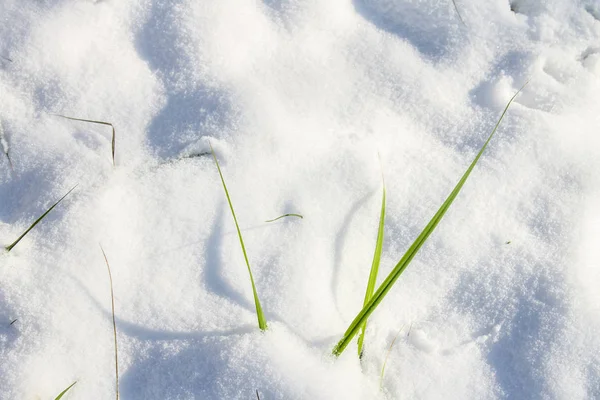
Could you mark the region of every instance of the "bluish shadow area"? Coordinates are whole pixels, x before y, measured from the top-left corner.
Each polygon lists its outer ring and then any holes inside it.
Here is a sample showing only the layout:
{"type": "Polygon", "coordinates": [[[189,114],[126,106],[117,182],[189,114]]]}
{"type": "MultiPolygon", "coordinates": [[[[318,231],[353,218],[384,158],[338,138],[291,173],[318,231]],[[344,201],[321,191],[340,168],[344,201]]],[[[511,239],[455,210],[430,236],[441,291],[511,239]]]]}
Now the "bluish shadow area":
{"type": "MultiPolygon", "coordinates": [[[[469,98],[471,105],[476,111],[476,115],[464,124],[448,128],[446,124],[438,124],[439,128],[434,129],[434,134],[444,145],[454,149],[461,154],[465,153],[475,155],[481,148],[491,133],[495,125],[498,121],[506,104],[510,99],[510,95],[506,98],[504,104],[499,104],[496,83],[498,77],[505,76],[512,77],[515,87],[515,92],[529,78],[525,74],[531,63],[531,54],[520,51],[510,51],[500,58],[498,62],[491,67],[487,75],[479,84],[469,91],[469,98]]],[[[495,142],[501,141],[508,143],[517,140],[516,136],[519,131],[518,124],[511,115],[511,110],[516,106],[517,98],[503,119],[497,133],[486,151],[487,155],[495,150],[495,142]]]]}
{"type": "MultiPolygon", "coordinates": [[[[513,78],[514,85],[516,86],[515,91],[531,77],[526,75],[532,62],[532,55],[530,51],[524,51],[512,50],[503,55],[489,70],[487,76],[474,88],[469,93],[472,104],[485,109],[490,109],[498,112],[498,118],[503,108],[497,104],[494,79],[498,77],[505,76],[513,78]]],[[[505,100],[508,102],[509,98],[505,100]]]]}
{"type": "Polygon", "coordinates": [[[450,307],[469,315],[475,315],[481,325],[475,327],[476,329],[497,324],[501,326],[497,340],[486,345],[482,352],[487,355],[487,361],[493,371],[499,389],[498,398],[509,399],[544,399],[552,397],[553,377],[547,374],[549,349],[562,340],[567,326],[567,301],[563,296],[563,289],[557,282],[556,276],[551,276],[550,269],[541,264],[534,263],[534,273],[519,272],[506,283],[506,279],[493,275],[494,265],[477,265],[477,271],[464,273],[449,300],[450,307]],[[492,275],[487,275],[481,271],[492,271],[492,275]]]}
{"type": "MultiPolygon", "coordinates": [[[[53,173],[44,172],[40,173],[38,169],[31,168],[22,172],[16,169],[12,176],[6,181],[0,183],[0,221],[8,224],[12,224],[21,220],[26,224],[31,224],[55,202],[63,195],[57,195],[55,199],[49,194],[56,179],[52,177],[53,173]]],[[[42,223],[52,219],[65,204],[60,204],[46,217],[42,223]]]]}
{"type": "Polygon", "coordinates": [[[288,0],[262,0],[262,3],[270,9],[276,12],[281,12],[289,2],[288,0]]]}
{"type": "Polygon", "coordinates": [[[439,61],[445,57],[458,45],[465,39],[461,32],[460,20],[453,7],[451,2],[427,1],[353,0],[354,9],[366,20],[370,22],[378,28],[408,41],[422,54],[434,61],[439,61]]]}
{"type": "Polygon", "coordinates": [[[154,1],[151,6],[149,18],[139,32],[136,41],[136,48],[141,58],[145,60],[162,83],[165,89],[166,103],[162,110],[155,116],[148,128],[147,143],[156,155],[162,158],[168,158],[176,156],[188,145],[197,141],[203,136],[208,135],[218,138],[232,126],[236,116],[231,97],[227,91],[216,86],[212,83],[199,81],[194,74],[198,62],[190,56],[192,50],[197,51],[195,45],[186,30],[180,28],[181,22],[176,10],[176,2],[154,1]]]}
{"type": "Polygon", "coordinates": [[[588,397],[586,398],[593,399],[600,399],[600,381],[598,378],[600,375],[600,355],[596,354],[592,356],[592,360],[590,364],[586,369],[587,387],[588,397]]]}
{"type": "MultiPolygon", "coordinates": [[[[153,345],[137,358],[121,378],[121,393],[124,398],[135,400],[162,399],[256,399],[255,391],[259,390],[261,398],[273,399],[296,398],[292,393],[282,393],[281,380],[277,379],[275,371],[268,364],[268,360],[259,347],[235,334],[225,337],[171,343],[168,349],[161,346],[153,345]]],[[[257,331],[254,335],[261,335],[257,331]]]]}
{"type": "MultiPolygon", "coordinates": [[[[33,100],[36,110],[41,113],[47,113],[51,114],[60,113],[59,110],[62,108],[66,98],[68,98],[68,94],[58,78],[54,77],[49,78],[49,79],[39,82],[34,89],[33,96],[33,100]]],[[[81,118],[85,118],[89,116],[78,116],[81,118]]],[[[54,117],[57,118],[60,120],[60,117],[54,117]]]]}
{"type": "Polygon", "coordinates": [[[222,92],[204,87],[200,87],[191,92],[170,92],[165,106],[149,125],[147,135],[148,143],[155,154],[162,158],[167,158],[179,155],[184,148],[197,141],[202,137],[207,135],[219,137],[224,127],[230,126],[232,109],[227,96],[222,92]]]}

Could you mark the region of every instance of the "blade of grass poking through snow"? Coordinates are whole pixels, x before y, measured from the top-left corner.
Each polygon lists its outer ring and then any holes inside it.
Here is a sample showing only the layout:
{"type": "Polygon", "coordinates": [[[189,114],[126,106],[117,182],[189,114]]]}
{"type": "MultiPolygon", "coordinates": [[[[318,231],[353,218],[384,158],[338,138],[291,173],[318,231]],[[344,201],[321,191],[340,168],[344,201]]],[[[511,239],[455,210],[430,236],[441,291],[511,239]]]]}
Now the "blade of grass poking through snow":
{"type": "Polygon", "coordinates": [[[32,229],[48,215],[61,201],[77,187],[77,184],[72,188],[62,197],[37,219],[33,223],[28,229],[11,244],[5,247],[5,251],[9,252],[29,233],[32,229]]]}
{"type": "Polygon", "coordinates": [[[58,395],[55,399],[56,400],[60,400],[77,382],[78,381],[75,381],[58,395]]]}
{"type": "Polygon", "coordinates": [[[259,327],[263,331],[267,329],[267,324],[259,299],[256,288],[251,269],[242,236],[238,223],[227,187],[215,153],[210,142],[209,143],[212,155],[216,164],[225,193],[236,227],[240,243],[249,274],[252,287],[259,327]]]}
{"type": "Polygon", "coordinates": [[[285,214],[278,217],[270,220],[266,220],[265,222],[273,222],[286,217],[296,217],[302,219],[303,219],[303,216],[299,214],[289,213],[290,214],[285,214]]]}
{"type": "Polygon", "coordinates": [[[108,260],[106,255],[101,245],[100,247],[106,263],[108,271],[110,285],[111,301],[111,307],[113,328],[114,340],[114,351],[115,361],[116,395],[116,400],[120,399],[119,398],[119,382],[118,359],[118,353],[117,336],[115,314],[115,306],[114,297],[112,276],[108,260]]]}
{"type": "Polygon", "coordinates": [[[53,115],[71,120],[98,124],[109,126],[112,128],[111,152],[112,156],[112,161],[114,167],[115,165],[115,142],[116,138],[115,129],[112,123],[101,121],[85,119],[76,118],[58,114],[53,114],[53,115]]]}
{"type": "Polygon", "coordinates": [[[509,107],[515,98],[525,86],[527,82],[509,101],[494,128],[486,141],[473,161],[450,194],[430,221],[380,286],[369,301],[357,315],[332,351],[333,355],[338,356],[342,353],[362,325],[377,307],[409,264],[440,221],[456,197],[494,135],[509,107]]]}
{"type": "MultiPolygon", "coordinates": [[[[375,289],[383,245],[385,220],[386,194],[385,181],[382,172],[382,200],[379,223],[375,249],[371,268],[365,295],[363,306],[366,305],[371,298],[375,289]]],[[[358,342],[358,352],[359,358],[362,358],[364,338],[367,324],[366,318],[361,327],[358,342]]]]}

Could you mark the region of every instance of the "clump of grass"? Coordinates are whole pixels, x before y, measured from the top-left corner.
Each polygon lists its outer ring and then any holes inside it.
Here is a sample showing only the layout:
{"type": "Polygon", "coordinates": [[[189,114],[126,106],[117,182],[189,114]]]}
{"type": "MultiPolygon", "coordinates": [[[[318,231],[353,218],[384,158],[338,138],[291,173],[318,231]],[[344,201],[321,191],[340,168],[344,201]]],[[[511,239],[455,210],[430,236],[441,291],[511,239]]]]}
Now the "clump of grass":
{"type": "Polygon", "coordinates": [[[11,244],[5,247],[5,251],[9,252],[29,233],[32,229],[48,215],[62,200],[75,189],[77,185],[72,188],[62,197],[55,203],[45,212],[31,224],[29,228],[11,244]]]}
{"type": "Polygon", "coordinates": [[[525,86],[527,82],[509,101],[488,138],[466,171],[450,194],[430,221],[409,248],[397,264],[376,291],[368,302],[357,315],[348,328],[341,339],[336,345],[332,351],[333,356],[339,356],[344,350],[366,320],[378,306],[401,275],[434,230],[460,191],[494,135],[509,107],[515,98],[525,86]]]}
{"type": "Polygon", "coordinates": [[[286,217],[296,217],[302,219],[303,219],[303,216],[299,214],[291,213],[287,213],[289,214],[285,214],[273,219],[267,220],[264,222],[273,222],[286,217]]]}
{"type": "MultiPolygon", "coordinates": [[[[386,191],[384,178],[382,173],[382,200],[378,230],[375,249],[371,268],[365,295],[363,306],[367,304],[371,298],[375,289],[383,245],[384,233],[386,202],[386,191]]],[[[361,327],[358,342],[358,352],[359,358],[362,358],[364,338],[367,324],[366,318],[361,327]]]]}
{"type": "Polygon", "coordinates": [[[247,254],[243,239],[236,216],[231,200],[226,184],[215,153],[211,143],[209,141],[211,152],[218,170],[225,193],[236,227],[242,251],[248,270],[252,287],[258,322],[259,329],[263,331],[267,329],[267,323],[260,303],[252,273],[247,254]]]}
{"type": "Polygon", "coordinates": [[[71,120],[85,122],[110,126],[112,129],[111,150],[113,167],[114,165],[115,167],[115,144],[116,138],[115,129],[113,124],[108,122],[102,121],[93,120],[76,118],[58,114],[53,114],[53,115],[71,120]]]}
{"type": "Polygon", "coordinates": [[[101,245],[100,246],[101,250],[105,260],[108,272],[110,286],[111,300],[111,307],[113,328],[114,338],[114,346],[115,368],[116,396],[116,400],[120,399],[119,398],[119,382],[118,359],[118,350],[117,335],[115,315],[115,304],[114,297],[112,276],[108,260],[106,255],[101,245]]]}
{"type": "Polygon", "coordinates": [[[56,400],[60,400],[77,382],[78,381],[75,381],[58,395],[55,399],[56,400]]]}

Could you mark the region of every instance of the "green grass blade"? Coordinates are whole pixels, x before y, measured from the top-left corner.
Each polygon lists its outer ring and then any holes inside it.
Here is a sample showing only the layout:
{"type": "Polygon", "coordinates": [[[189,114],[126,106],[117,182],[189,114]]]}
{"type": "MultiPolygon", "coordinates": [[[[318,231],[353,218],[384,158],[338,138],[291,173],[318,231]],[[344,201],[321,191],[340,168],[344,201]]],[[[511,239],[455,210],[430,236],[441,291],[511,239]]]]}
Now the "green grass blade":
{"type": "Polygon", "coordinates": [[[286,217],[296,217],[302,219],[303,219],[303,216],[299,214],[291,213],[287,214],[285,214],[278,217],[270,220],[266,220],[265,222],[273,222],[286,217]]]}
{"type": "Polygon", "coordinates": [[[72,188],[62,197],[37,219],[34,222],[28,229],[11,244],[5,247],[6,251],[9,252],[25,237],[28,233],[52,211],[63,199],[75,189],[77,185],[72,188]]]}
{"type": "Polygon", "coordinates": [[[67,119],[75,121],[78,121],[99,124],[109,126],[112,128],[111,150],[113,167],[114,165],[115,167],[115,147],[116,135],[114,126],[112,123],[101,121],[85,119],[76,118],[58,114],[53,114],[53,115],[67,119]]]}
{"type": "Polygon", "coordinates": [[[78,381],[75,381],[58,395],[55,399],[56,400],[60,400],[77,382],[78,381]]]}
{"type": "Polygon", "coordinates": [[[410,263],[442,218],[456,197],[494,135],[509,107],[515,98],[527,83],[509,100],[509,101],[490,135],[473,161],[450,194],[430,221],[377,290],[369,301],[358,314],[347,329],[342,338],[337,344],[332,351],[333,355],[338,356],[342,353],[361,326],[380,303],[387,294],[398,278],[410,263]]]}
{"type": "MultiPolygon", "coordinates": [[[[371,298],[375,289],[383,245],[385,220],[386,198],[386,193],[385,182],[382,175],[383,186],[382,191],[382,200],[379,223],[376,245],[365,295],[363,306],[367,304],[371,298]]],[[[364,338],[367,324],[366,318],[361,327],[358,342],[358,352],[359,358],[362,358],[364,338]]]]}
{"type": "Polygon", "coordinates": [[[106,255],[101,245],[100,246],[101,250],[105,260],[108,271],[110,285],[111,301],[111,307],[113,328],[114,340],[114,348],[115,366],[116,388],[116,400],[120,399],[119,398],[119,382],[118,359],[118,352],[117,335],[115,315],[115,306],[113,286],[112,276],[108,260],[106,255]]]}
{"type": "Polygon", "coordinates": [[[212,154],[217,167],[226,196],[236,227],[240,243],[249,274],[252,287],[258,322],[259,328],[263,331],[267,329],[267,323],[260,303],[252,273],[242,236],[227,187],[215,153],[209,141],[212,154]]]}

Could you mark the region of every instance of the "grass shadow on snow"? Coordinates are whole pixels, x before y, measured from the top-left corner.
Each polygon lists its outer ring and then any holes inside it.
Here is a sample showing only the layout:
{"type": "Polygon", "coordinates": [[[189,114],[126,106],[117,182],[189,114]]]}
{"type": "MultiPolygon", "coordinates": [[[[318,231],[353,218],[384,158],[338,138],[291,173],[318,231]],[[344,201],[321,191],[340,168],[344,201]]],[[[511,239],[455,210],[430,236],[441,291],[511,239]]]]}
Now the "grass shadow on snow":
{"type": "Polygon", "coordinates": [[[331,283],[331,290],[335,303],[336,308],[339,314],[343,315],[340,310],[337,298],[337,294],[340,283],[340,272],[342,268],[342,263],[346,245],[346,241],[351,228],[350,226],[354,218],[357,213],[377,191],[373,190],[365,195],[354,203],[344,217],[342,225],[337,232],[334,244],[334,259],[331,283]]]}
{"type": "MultiPolygon", "coordinates": [[[[204,272],[205,282],[208,290],[221,297],[227,298],[251,312],[255,314],[255,308],[253,304],[240,293],[228,282],[224,278],[221,270],[224,264],[221,255],[224,219],[224,204],[222,201],[217,212],[218,217],[214,221],[209,238],[207,239],[205,257],[206,263],[204,272]]],[[[240,264],[240,269],[244,266],[240,264]]],[[[236,251],[242,251],[236,248],[236,251]]]]}

